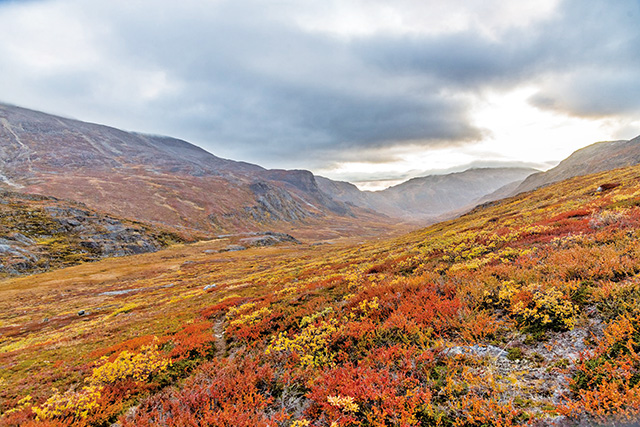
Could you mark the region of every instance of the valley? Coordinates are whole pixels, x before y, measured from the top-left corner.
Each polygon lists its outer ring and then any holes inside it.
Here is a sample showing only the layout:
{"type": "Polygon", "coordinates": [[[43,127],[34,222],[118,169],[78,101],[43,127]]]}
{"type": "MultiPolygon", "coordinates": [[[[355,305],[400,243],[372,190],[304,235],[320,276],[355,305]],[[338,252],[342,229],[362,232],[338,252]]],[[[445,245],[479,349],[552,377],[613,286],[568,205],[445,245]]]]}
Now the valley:
{"type": "Polygon", "coordinates": [[[222,159],[182,140],[133,133],[2,105],[0,239],[0,426],[181,426],[190,425],[282,427],[544,425],[626,422],[640,415],[640,248],[640,140],[601,142],[578,151],[546,173],[524,168],[484,168],[415,178],[384,191],[369,192],[301,170],[268,170],[256,165],[222,159]]]}
{"type": "Polygon", "coordinates": [[[390,0],[216,1],[0,0],[0,317],[0,427],[640,427],[640,0],[456,1],[390,0]]]}
{"type": "Polygon", "coordinates": [[[464,216],[398,237],[377,241],[328,244],[288,244],[230,252],[217,252],[233,242],[222,239],[174,246],[158,252],[104,260],[0,282],[3,298],[0,355],[2,369],[2,425],[99,425],[117,422],[123,426],[206,424],[258,426],[353,425],[508,425],[626,421],[638,414],[640,268],[637,240],[640,235],[640,168],[636,166],[572,179],[477,208],[464,216]],[[597,191],[605,183],[614,183],[613,188],[597,191]]]}

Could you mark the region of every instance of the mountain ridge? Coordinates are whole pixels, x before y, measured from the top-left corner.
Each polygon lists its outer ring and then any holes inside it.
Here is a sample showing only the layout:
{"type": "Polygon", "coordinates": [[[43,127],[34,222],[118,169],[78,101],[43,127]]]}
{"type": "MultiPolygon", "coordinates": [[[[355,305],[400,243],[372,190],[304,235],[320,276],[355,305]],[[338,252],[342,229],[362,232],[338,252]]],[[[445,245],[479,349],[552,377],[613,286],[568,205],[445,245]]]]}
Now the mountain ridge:
{"type": "Polygon", "coordinates": [[[472,168],[465,171],[439,175],[430,175],[422,177],[416,177],[399,184],[380,191],[360,191],[355,185],[348,183],[331,181],[325,178],[319,179],[318,183],[321,189],[337,200],[377,211],[389,216],[407,219],[428,220],[434,220],[448,214],[454,215],[464,209],[471,207],[483,197],[505,185],[522,180],[537,170],[531,168],[504,167],[500,168],[472,168]]]}
{"type": "Polygon", "coordinates": [[[138,220],[172,226],[193,233],[216,233],[228,231],[252,231],[280,226],[286,228],[309,220],[329,222],[335,216],[354,218],[351,208],[330,198],[319,190],[311,172],[291,171],[270,171],[257,165],[220,158],[199,147],[175,138],[127,132],[111,127],[64,118],[0,103],[0,180],[6,188],[80,201],[98,209],[138,220]]]}
{"type": "Polygon", "coordinates": [[[563,160],[556,166],[547,171],[534,174],[526,178],[510,195],[515,195],[525,191],[529,191],[577,176],[606,171],[633,165],[640,163],[640,136],[627,140],[603,141],[592,144],[575,151],[570,156],[563,160]]]}

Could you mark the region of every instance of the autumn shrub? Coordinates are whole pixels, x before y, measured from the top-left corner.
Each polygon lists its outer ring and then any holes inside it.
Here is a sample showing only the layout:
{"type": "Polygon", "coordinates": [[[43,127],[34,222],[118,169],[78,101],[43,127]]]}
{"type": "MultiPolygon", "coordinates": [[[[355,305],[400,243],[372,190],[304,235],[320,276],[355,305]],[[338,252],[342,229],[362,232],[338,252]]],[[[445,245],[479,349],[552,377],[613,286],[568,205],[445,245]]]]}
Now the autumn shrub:
{"type": "Polygon", "coordinates": [[[213,305],[200,310],[201,317],[210,319],[218,316],[227,312],[229,309],[247,301],[247,299],[239,296],[234,296],[236,297],[227,298],[213,305]]]}
{"type": "Polygon", "coordinates": [[[593,297],[595,304],[599,311],[607,319],[614,319],[624,315],[640,315],[640,283],[633,281],[623,281],[621,282],[601,282],[598,287],[593,287],[593,297]]]}
{"type": "Polygon", "coordinates": [[[158,351],[157,345],[150,345],[142,348],[139,353],[134,353],[124,350],[112,362],[105,358],[102,359],[103,364],[93,370],[92,374],[86,381],[90,384],[96,386],[110,384],[130,379],[136,382],[143,382],[149,379],[153,375],[160,373],[167,369],[171,362],[158,351]]]}
{"type": "Polygon", "coordinates": [[[290,357],[298,364],[302,367],[323,367],[332,365],[335,356],[330,349],[329,344],[339,329],[339,325],[336,319],[332,318],[327,320],[318,321],[308,324],[297,333],[290,334],[282,332],[273,338],[265,350],[266,355],[273,353],[282,353],[290,357]]]}
{"type": "Polygon", "coordinates": [[[493,395],[488,396],[476,393],[471,393],[459,397],[460,402],[455,412],[455,418],[451,425],[458,427],[467,426],[476,426],[480,427],[487,426],[506,427],[526,425],[530,417],[527,412],[517,407],[511,399],[503,399],[493,395]]]}
{"type": "Polygon", "coordinates": [[[635,254],[612,243],[598,244],[584,242],[584,245],[578,245],[565,249],[560,249],[550,253],[545,260],[549,267],[549,275],[556,277],[560,280],[618,280],[632,275],[638,272],[638,263],[634,256],[635,254]]]}
{"type": "Polygon", "coordinates": [[[278,311],[273,311],[271,306],[268,302],[250,302],[238,307],[232,307],[227,313],[227,318],[229,321],[226,331],[228,335],[240,341],[247,342],[256,340],[260,337],[267,336],[271,334],[276,323],[282,318],[283,314],[278,311]]]}
{"type": "Polygon", "coordinates": [[[432,392],[409,374],[387,368],[362,365],[347,364],[327,371],[314,382],[308,395],[312,403],[306,412],[308,416],[328,425],[333,423],[337,426],[362,425],[381,427],[391,425],[414,426],[420,425],[417,416],[430,403],[432,392]]]}
{"type": "Polygon", "coordinates": [[[494,291],[486,291],[484,304],[489,307],[504,308],[518,323],[521,327],[528,331],[556,330],[560,331],[572,329],[575,324],[578,310],[571,300],[569,296],[552,285],[546,285],[535,283],[524,285],[519,285],[513,282],[506,282],[494,291]]]}
{"type": "Polygon", "coordinates": [[[90,356],[96,358],[100,358],[104,356],[109,356],[116,355],[125,350],[131,352],[137,352],[142,348],[150,345],[157,341],[158,337],[154,335],[142,335],[144,336],[135,337],[110,346],[99,348],[91,353],[90,356]]]}
{"type": "Polygon", "coordinates": [[[215,338],[212,331],[213,323],[206,321],[201,321],[186,325],[172,337],[170,342],[174,345],[168,355],[174,363],[184,359],[195,358],[205,358],[212,355],[215,348],[215,338]]]}
{"type": "Polygon", "coordinates": [[[81,424],[95,411],[99,408],[99,400],[101,396],[102,387],[95,385],[90,385],[76,391],[72,390],[62,393],[55,391],[54,395],[41,405],[32,408],[38,420],[43,420],[54,419],[65,420],[77,424],[81,424]]]}
{"type": "Polygon", "coordinates": [[[262,427],[275,426],[277,422],[287,419],[282,410],[275,406],[271,388],[274,381],[274,374],[271,368],[259,364],[250,358],[242,358],[238,360],[214,360],[201,365],[193,375],[187,379],[180,390],[173,388],[167,389],[142,401],[136,410],[121,417],[120,422],[123,427],[142,427],[162,425],[168,427],[181,427],[189,425],[207,425],[223,427],[262,427]]]}
{"type": "Polygon", "coordinates": [[[157,345],[153,344],[141,348],[140,352],[135,353],[124,350],[111,361],[105,356],[98,361],[101,365],[93,369],[92,375],[85,379],[87,385],[78,389],[70,389],[65,392],[54,390],[54,394],[43,403],[32,407],[33,412],[38,420],[50,420],[73,425],[93,425],[111,416],[121,410],[121,405],[117,403],[129,398],[130,394],[145,388],[144,384],[150,377],[166,370],[171,362],[158,352],[157,345]],[[118,386],[124,384],[123,388],[118,386]]]}
{"type": "Polygon", "coordinates": [[[621,316],[607,327],[602,338],[597,340],[597,346],[593,352],[584,354],[577,365],[571,384],[574,396],[566,396],[565,401],[558,406],[558,412],[576,421],[598,423],[628,421],[640,417],[640,317],[621,316]]]}

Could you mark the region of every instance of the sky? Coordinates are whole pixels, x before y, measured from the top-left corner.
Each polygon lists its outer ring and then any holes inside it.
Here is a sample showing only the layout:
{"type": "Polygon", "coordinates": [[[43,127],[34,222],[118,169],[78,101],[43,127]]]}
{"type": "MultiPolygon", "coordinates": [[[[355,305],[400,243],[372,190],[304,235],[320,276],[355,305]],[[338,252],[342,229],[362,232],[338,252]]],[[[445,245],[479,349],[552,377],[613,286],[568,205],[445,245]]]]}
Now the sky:
{"type": "Polygon", "coordinates": [[[414,176],[463,170],[470,167],[513,166],[548,168],[579,148],[601,140],[630,139],[640,134],[640,0],[202,0],[0,0],[0,102],[139,132],[179,137],[204,148],[217,156],[256,163],[269,168],[308,169],[322,176],[353,182],[363,189],[379,189],[414,176]]]}

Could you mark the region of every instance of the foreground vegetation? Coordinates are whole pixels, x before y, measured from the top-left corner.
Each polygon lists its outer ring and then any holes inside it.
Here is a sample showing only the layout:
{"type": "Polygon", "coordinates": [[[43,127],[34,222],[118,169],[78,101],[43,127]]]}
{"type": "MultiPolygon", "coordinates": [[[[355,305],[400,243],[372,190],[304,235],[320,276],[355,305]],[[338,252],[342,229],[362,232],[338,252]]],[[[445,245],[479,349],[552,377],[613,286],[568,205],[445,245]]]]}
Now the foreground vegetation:
{"type": "Polygon", "coordinates": [[[456,220],[435,225],[397,239],[360,245],[298,245],[216,254],[217,242],[175,247],[158,253],[85,265],[1,283],[0,324],[1,425],[107,425],[117,421],[121,426],[184,425],[241,426],[450,426],[578,424],[584,422],[617,423],[636,419],[640,412],[640,166],[571,180],[478,209],[456,220]]]}

